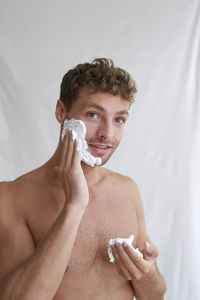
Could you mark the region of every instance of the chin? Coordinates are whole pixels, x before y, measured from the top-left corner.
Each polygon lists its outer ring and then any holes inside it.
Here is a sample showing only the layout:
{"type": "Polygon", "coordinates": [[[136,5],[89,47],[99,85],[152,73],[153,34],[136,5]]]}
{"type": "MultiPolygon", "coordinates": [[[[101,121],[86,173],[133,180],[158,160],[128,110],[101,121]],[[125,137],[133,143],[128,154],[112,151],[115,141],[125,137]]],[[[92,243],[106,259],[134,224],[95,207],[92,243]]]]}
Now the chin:
{"type": "Polygon", "coordinates": [[[101,159],[102,161],[100,165],[98,166],[102,166],[106,164],[109,160],[111,156],[111,154],[109,157],[105,158],[102,157],[101,159]]]}

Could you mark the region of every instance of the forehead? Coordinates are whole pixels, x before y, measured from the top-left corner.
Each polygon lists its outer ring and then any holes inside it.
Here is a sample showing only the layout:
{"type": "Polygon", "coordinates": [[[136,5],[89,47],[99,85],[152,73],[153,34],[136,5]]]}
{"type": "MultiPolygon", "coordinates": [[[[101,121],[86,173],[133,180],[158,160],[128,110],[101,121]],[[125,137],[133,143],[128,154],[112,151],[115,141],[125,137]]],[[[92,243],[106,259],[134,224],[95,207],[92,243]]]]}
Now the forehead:
{"type": "Polygon", "coordinates": [[[94,93],[87,89],[83,89],[80,93],[79,96],[75,102],[73,103],[72,110],[83,110],[90,107],[95,107],[95,103],[98,110],[98,106],[101,106],[104,110],[106,112],[112,112],[114,113],[120,111],[125,110],[129,111],[129,102],[125,99],[119,95],[115,95],[111,94],[111,93],[98,91],[94,93]]]}

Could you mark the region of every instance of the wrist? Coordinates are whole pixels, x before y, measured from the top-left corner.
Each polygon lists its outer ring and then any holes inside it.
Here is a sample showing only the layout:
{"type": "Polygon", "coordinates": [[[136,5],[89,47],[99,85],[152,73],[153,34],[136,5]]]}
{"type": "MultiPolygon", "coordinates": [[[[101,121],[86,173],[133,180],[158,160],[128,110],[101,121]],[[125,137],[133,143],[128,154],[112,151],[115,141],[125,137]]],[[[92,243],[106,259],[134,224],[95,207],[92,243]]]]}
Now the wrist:
{"type": "Polygon", "coordinates": [[[74,201],[71,201],[67,203],[66,202],[63,208],[63,211],[64,215],[68,215],[69,214],[74,213],[78,215],[80,215],[84,214],[85,211],[87,207],[86,205],[80,204],[79,203],[74,201]]]}
{"type": "Polygon", "coordinates": [[[164,295],[166,291],[167,287],[165,279],[159,271],[157,267],[149,273],[145,278],[139,282],[136,280],[131,279],[132,284],[135,294],[136,299],[141,300],[162,300],[164,299],[164,295]]]}
{"type": "Polygon", "coordinates": [[[153,284],[154,286],[154,294],[152,298],[149,299],[156,300],[162,300],[164,299],[164,295],[166,291],[167,288],[165,279],[164,278],[160,272],[158,271],[156,280],[155,281],[153,284]]]}

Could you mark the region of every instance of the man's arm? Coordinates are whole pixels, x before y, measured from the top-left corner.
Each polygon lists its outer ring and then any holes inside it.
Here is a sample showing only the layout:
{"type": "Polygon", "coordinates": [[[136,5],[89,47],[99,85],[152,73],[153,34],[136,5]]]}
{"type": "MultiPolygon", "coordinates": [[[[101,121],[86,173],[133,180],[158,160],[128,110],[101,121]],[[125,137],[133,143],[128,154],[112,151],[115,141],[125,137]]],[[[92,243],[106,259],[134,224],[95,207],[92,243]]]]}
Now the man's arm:
{"type": "Polygon", "coordinates": [[[133,182],[134,195],[138,221],[138,236],[137,247],[142,251],[144,260],[148,263],[141,273],[141,277],[139,276],[138,280],[134,278],[131,281],[135,294],[136,298],[139,300],[162,300],[164,295],[166,291],[166,282],[164,278],[160,272],[158,268],[156,259],[159,254],[158,249],[153,244],[149,238],[146,231],[144,211],[140,195],[139,190],[135,182],[133,182]]]}
{"type": "Polygon", "coordinates": [[[0,262],[1,268],[0,273],[1,279],[4,275],[4,272],[8,270],[9,260],[12,259],[12,271],[0,282],[0,299],[5,300],[9,299],[14,300],[52,300],[60,284],[65,271],[67,267],[71,252],[78,229],[84,211],[78,207],[72,206],[61,213],[50,229],[41,245],[32,254],[32,249],[23,250],[30,237],[21,235],[24,234],[25,225],[18,228],[16,237],[16,229],[17,223],[13,221],[9,222],[6,226],[1,226],[0,233],[0,262]],[[26,257],[23,258],[20,252],[26,252],[26,257]],[[18,238],[16,250],[16,244],[11,241],[16,240],[18,238]],[[30,252],[30,256],[27,259],[28,251],[30,252]],[[13,230],[13,226],[15,226],[15,230],[13,230]],[[19,256],[21,261],[19,262],[19,256]]]}
{"type": "Polygon", "coordinates": [[[158,251],[156,247],[152,244],[146,232],[143,207],[140,196],[139,191],[135,182],[129,179],[129,188],[132,192],[134,202],[137,215],[138,233],[138,237],[136,245],[140,250],[143,254],[143,258],[139,257],[125,242],[121,245],[116,243],[112,248],[112,251],[115,258],[115,265],[118,272],[128,280],[131,282],[134,292],[134,294],[137,300],[162,300],[166,290],[166,283],[164,278],[159,271],[157,265],[156,258],[158,255],[158,251]]]}
{"type": "MultiPolygon", "coordinates": [[[[34,253],[30,243],[30,237],[27,233],[26,237],[21,236],[25,231],[25,225],[19,225],[16,221],[16,216],[10,219],[3,215],[0,221],[0,263],[1,267],[0,274],[0,300],[52,300],[56,293],[68,264],[72,249],[83,214],[88,204],[89,197],[87,184],[80,163],[80,155],[75,149],[76,143],[73,142],[71,134],[67,133],[64,139],[64,143],[61,158],[60,165],[56,168],[66,196],[66,201],[62,211],[55,221],[41,244],[34,253]],[[12,260],[12,271],[9,261],[10,257],[12,260]],[[29,246],[25,252],[26,242],[29,246]],[[24,253],[24,259],[20,252],[24,253]]],[[[6,197],[4,193],[0,191],[0,197],[6,197]]]]}

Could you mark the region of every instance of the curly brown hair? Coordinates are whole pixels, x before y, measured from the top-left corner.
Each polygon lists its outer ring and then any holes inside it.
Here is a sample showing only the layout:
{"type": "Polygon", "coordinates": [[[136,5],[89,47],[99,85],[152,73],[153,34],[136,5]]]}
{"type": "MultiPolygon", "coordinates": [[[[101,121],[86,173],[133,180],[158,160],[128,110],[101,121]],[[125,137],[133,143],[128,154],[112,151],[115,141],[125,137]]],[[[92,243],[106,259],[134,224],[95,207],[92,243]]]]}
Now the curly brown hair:
{"type": "Polygon", "coordinates": [[[134,81],[129,73],[121,68],[115,67],[113,62],[111,59],[103,58],[96,58],[91,63],[87,63],[79,64],[74,68],[69,70],[64,76],[61,83],[60,96],[61,101],[65,104],[67,111],[70,111],[73,103],[78,97],[81,90],[85,87],[89,88],[94,93],[98,91],[108,92],[114,95],[119,95],[132,104],[134,101],[134,95],[137,91],[134,81]]]}

